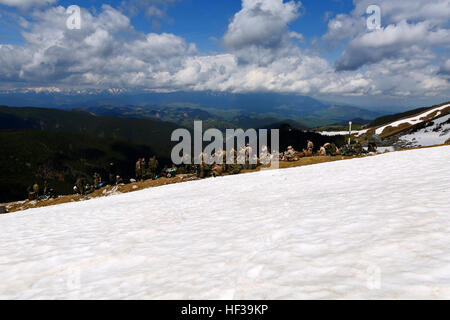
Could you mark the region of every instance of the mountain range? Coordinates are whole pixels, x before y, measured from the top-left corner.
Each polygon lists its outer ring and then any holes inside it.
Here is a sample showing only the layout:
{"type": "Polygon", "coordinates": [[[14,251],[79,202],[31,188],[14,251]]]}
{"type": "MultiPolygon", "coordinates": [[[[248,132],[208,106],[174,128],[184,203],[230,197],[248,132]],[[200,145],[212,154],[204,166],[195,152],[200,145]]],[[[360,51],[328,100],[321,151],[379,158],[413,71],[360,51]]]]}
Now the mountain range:
{"type": "MultiPolygon", "coordinates": [[[[161,111],[168,108],[181,108],[184,113],[187,108],[206,111],[210,114],[205,117],[225,122],[231,122],[238,126],[240,122],[232,121],[234,117],[248,117],[267,118],[262,122],[282,121],[288,119],[295,122],[300,126],[311,128],[316,126],[348,121],[357,118],[368,121],[386,113],[378,112],[352,106],[325,103],[311,97],[292,94],[266,93],[229,93],[205,91],[199,92],[161,92],[131,93],[121,92],[115,93],[106,91],[86,93],[35,92],[4,93],[0,94],[0,105],[46,107],[68,110],[75,108],[123,107],[124,106],[161,111]]],[[[101,114],[108,114],[102,111],[96,110],[101,114]]]]}

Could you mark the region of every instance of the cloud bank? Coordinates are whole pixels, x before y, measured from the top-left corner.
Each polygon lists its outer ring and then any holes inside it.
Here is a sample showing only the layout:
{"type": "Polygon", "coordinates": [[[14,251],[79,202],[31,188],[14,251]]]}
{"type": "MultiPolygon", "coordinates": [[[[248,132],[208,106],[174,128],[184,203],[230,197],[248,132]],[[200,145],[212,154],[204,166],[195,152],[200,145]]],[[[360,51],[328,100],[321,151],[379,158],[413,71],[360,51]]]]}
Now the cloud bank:
{"type": "MultiPolygon", "coordinates": [[[[450,42],[449,15],[449,0],[422,1],[412,0],[407,2],[380,0],[383,17],[381,30],[370,31],[365,28],[365,10],[370,1],[354,1],[355,9],[349,14],[338,14],[328,22],[328,30],[321,40],[332,46],[336,42],[345,47],[338,59],[333,62],[298,46],[298,41],[304,39],[301,34],[290,30],[289,24],[301,17],[302,5],[299,1],[268,0],[242,0],[242,9],[233,16],[221,42],[225,51],[219,54],[207,55],[201,54],[195,45],[174,34],[137,32],[133,27],[128,16],[118,9],[105,4],[95,13],[82,8],[82,29],[69,31],[66,27],[66,8],[59,6],[33,11],[31,18],[24,22],[23,45],[0,44],[0,89],[7,90],[48,87],[60,90],[72,88],[86,89],[161,90],[205,90],[237,92],[263,91],[296,93],[305,95],[322,96],[326,95],[407,97],[418,96],[446,96],[450,87],[448,77],[449,55],[436,53],[435,49],[448,48],[450,42]]],[[[13,5],[18,1],[0,0],[0,3],[13,5]]],[[[160,14],[153,9],[152,15],[160,14]]]]}

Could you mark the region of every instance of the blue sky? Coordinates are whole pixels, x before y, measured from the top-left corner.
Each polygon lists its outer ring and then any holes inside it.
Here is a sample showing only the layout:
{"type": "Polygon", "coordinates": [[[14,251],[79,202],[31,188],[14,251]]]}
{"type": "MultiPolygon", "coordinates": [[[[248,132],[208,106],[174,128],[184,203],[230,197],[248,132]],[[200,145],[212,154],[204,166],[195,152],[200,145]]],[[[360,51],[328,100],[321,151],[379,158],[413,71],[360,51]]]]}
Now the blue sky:
{"type": "MultiPolygon", "coordinates": [[[[130,15],[133,26],[138,30],[144,32],[165,32],[177,34],[191,42],[195,42],[202,52],[215,52],[222,51],[219,41],[214,40],[222,37],[227,30],[228,25],[234,14],[241,9],[241,0],[216,1],[212,0],[181,0],[167,6],[166,16],[160,19],[147,18],[143,12],[137,15],[130,15]],[[152,25],[154,20],[158,21],[158,26],[152,25]]],[[[315,37],[319,37],[327,31],[327,18],[339,13],[348,13],[354,8],[351,0],[303,0],[302,16],[291,24],[291,29],[304,35],[307,42],[315,37]]],[[[15,16],[2,16],[1,27],[1,37],[2,43],[8,43],[21,44],[23,40],[20,33],[21,29],[18,25],[15,16]]],[[[66,7],[77,4],[81,7],[99,10],[103,4],[108,4],[114,7],[123,8],[122,0],[111,1],[89,0],[60,0],[57,4],[66,7]]],[[[26,16],[23,11],[10,7],[0,5],[2,11],[26,16]]]]}
{"type": "Polygon", "coordinates": [[[407,103],[420,100],[434,102],[449,98],[450,52],[450,0],[373,0],[286,1],[282,0],[126,0],[110,1],[90,0],[0,0],[0,75],[0,90],[26,90],[36,88],[40,90],[104,89],[125,90],[205,90],[239,92],[260,91],[295,93],[330,100],[361,102],[370,99],[380,104],[407,103]],[[81,6],[85,27],[81,30],[68,31],[65,26],[65,8],[71,5],[81,6]],[[366,8],[374,3],[381,9],[381,26],[375,30],[368,30],[366,8]],[[119,21],[116,25],[109,23],[110,16],[119,21]],[[108,64],[117,64],[112,69],[108,64]]]}

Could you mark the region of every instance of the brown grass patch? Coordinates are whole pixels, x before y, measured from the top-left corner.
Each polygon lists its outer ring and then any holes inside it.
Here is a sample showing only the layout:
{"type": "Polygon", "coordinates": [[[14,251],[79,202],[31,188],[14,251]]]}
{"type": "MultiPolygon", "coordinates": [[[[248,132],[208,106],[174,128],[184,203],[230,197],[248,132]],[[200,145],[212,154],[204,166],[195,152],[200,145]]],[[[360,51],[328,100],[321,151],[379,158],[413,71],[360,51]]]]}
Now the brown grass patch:
{"type": "Polygon", "coordinates": [[[386,127],[383,131],[380,136],[383,138],[393,135],[402,131],[412,126],[411,125],[411,124],[407,122],[405,123],[403,123],[395,127],[389,126],[386,127]]]}

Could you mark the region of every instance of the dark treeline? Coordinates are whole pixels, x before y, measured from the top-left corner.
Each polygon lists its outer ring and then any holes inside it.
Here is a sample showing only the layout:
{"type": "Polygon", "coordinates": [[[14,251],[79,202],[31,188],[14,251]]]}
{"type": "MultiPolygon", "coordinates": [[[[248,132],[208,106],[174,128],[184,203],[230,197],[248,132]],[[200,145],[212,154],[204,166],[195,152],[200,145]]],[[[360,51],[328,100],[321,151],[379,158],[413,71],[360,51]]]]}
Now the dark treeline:
{"type": "MultiPolygon", "coordinates": [[[[109,163],[114,162],[118,173],[125,181],[135,176],[135,160],[142,157],[148,158],[155,154],[154,150],[148,145],[107,138],[103,138],[73,133],[29,130],[13,131],[0,131],[0,144],[2,148],[0,155],[0,165],[2,173],[0,181],[0,202],[6,202],[27,199],[27,188],[37,183],[41,187],[45,180],[56,194],[69,194],[73,192],[73,186],[78,178],[84,178],[88,181],[92,180],[93,172],[98,172],[101,176],[103,181],[107,181],[109,173],[109,163]]],[[[171,164],[169,157],[159,156],[158,160],[162,166],[171,164]]]]}
{"type": "Polygon", "coordinates": [[[285,151],[290,145],[296,150],[302,150],[307,147],[307,141],[309,140],[314,143],[314,151],[317,151],[319,147],[327,143],[333,143],[337,146],[340,147],[346,143],[346,136],[324,136],[318,133],[314,132],[301,130],[293,128],[288,124],[283,124],[279,127],[280,131],[280,151],[285,151]]]}

